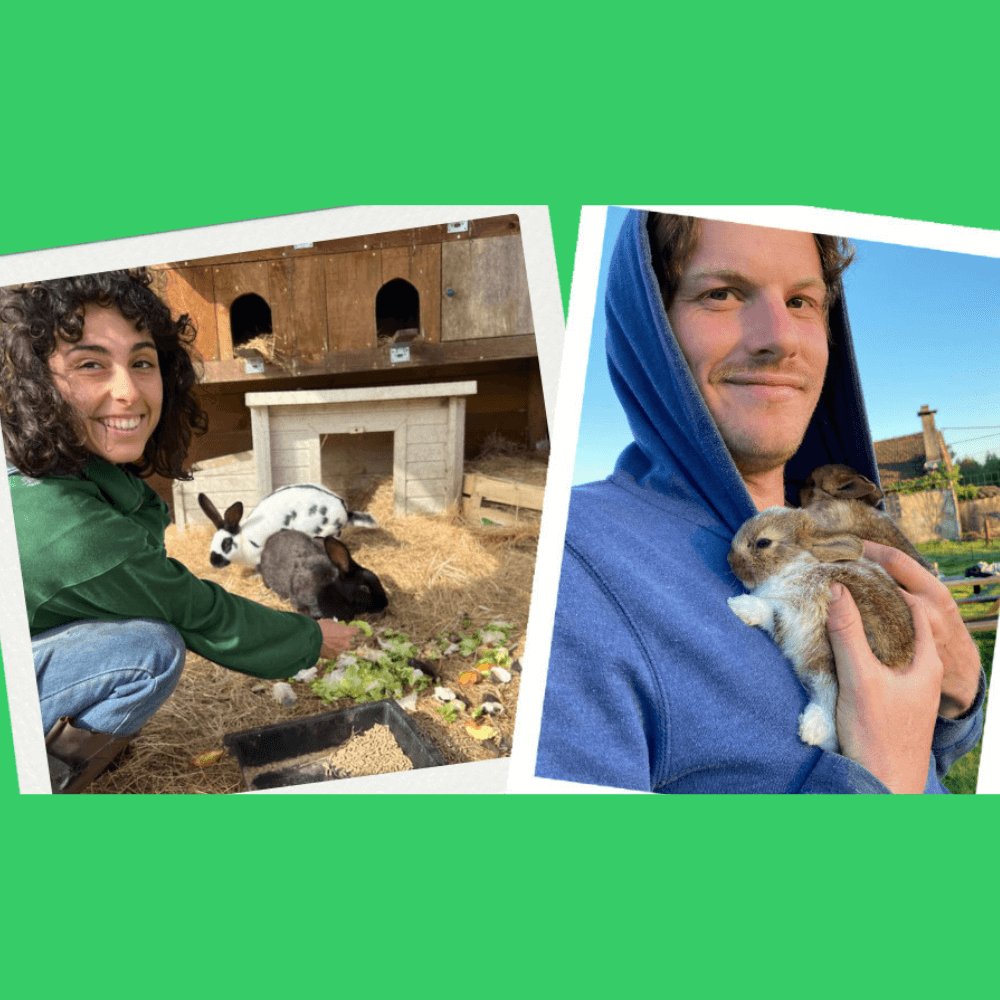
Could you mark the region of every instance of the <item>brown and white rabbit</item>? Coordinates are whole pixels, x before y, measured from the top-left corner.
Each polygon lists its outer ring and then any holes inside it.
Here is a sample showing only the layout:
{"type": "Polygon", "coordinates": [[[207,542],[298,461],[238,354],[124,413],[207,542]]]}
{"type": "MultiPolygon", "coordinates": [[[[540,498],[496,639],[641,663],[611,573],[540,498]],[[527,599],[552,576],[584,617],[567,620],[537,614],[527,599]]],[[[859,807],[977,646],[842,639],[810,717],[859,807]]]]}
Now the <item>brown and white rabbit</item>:
{"type": "Polygon", "coordinates": [[[936,575],[934,567],[905,537],[889,515],[876,507],[883,496],[882,490],[874,483],[849,466],[832,464],[815,468],[800,491],[800,505],[807,509],[822,530],[834,533],[848,533],[898,549],[913,558],[923,567],[936,575]]]}
{"type": "Polygon", "coordinates": [[[260,562],[260,571],[266,585],[280,596],[288,600],[302,613],[316,619],[336,618],[347,622],[364,613],[380,612],[388,606],[388,599],[380,582],[374,573],[356,563],[343,543],[332,536],[314,539],[300,531],[285,529],[272,534],[264,544],[260,562]]]}
{"type": "Polygon", "coordinates": [[[799,719],[799,734],[803,742],[837,753],[839,746],[835,724],[838,688],[833,655],[826,629],[831,582],[839,581],[849,589],[861,614],[867,640],[877,658],[889,668],[899,668],[911,663],[914,651],[914,632],[911,614],[895,582],[879,565],[862,557],[863,545],[853,534],[832,535],[819,531],[807,510],[776,507],[763,511],[743,524],[734,538],[728,559],[733,572],[751,592],[727,599],[731,609],[746,624],[766,629],[789,660],[811,699],[799,719]]]}

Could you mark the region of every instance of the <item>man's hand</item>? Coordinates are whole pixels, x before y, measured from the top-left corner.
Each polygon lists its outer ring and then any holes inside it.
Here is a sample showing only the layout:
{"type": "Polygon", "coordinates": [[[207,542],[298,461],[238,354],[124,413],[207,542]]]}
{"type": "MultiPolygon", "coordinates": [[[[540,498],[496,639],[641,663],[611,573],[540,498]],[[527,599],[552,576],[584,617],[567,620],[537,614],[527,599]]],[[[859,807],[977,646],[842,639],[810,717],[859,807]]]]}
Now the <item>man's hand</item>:
{"type": "Polygon", "coordinates": [[[968,711],[977,696],[981,665],[978,648],[968,631],[949,589],[910,557],[896,549],[876,543],[864,541],[865,556],[881,565],[904,590],[918,599],[926,612],[933,638],[944,669],[941,687],[938,715],[953,720],[968,711]]]}
{"type": "Polygon", "coordinates": [[[356,626],[349,626],[333,620],[320,620],[316,623],[320,626],[323,637],[323,644],[320,651],[321,658],[334,659],[349,648],[351,641],[355,638],[359,631],[356,626]]]}
{"type": "Polygon", "coordinates": [[[927,615],[920,600],[902,593],[913,614],[916,642],[912,664],[902,669],[889,669],[876,658],[867,643],[861,618],[850,592],[841,583],[833,583],[827,628],[836,663],[839,684],[836,723],[842,754],[861,764],[895,793],[920,793],[925,789],[930,763],[932,742],[941,689],[943,669],[927,615]]]}

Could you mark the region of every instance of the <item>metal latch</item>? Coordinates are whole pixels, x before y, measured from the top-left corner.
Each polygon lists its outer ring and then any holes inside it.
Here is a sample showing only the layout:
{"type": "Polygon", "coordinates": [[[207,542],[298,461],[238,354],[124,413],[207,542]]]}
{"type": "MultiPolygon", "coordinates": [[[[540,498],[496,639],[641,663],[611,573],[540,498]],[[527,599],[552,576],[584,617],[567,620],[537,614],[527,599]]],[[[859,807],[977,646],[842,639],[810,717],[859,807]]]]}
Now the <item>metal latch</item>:
{"type": "Polygon", "coordinates": [[[408,343],[401,345],[390,347],[390,362],[394,364],[397,363],[410,361],[410,348],[408,343]]]}
{"type": "Polygon", "coordinates": [[[244,358],[245,370],[247,374],[255,374],[264,373],[264,361],[260,358],[244,358]]]}
{"type": "Polygon", "coordinates": [[[468,221],[461,221],[457,222],[452,222],[447,224],[447,234],[456,233],[467,232],[469,227],[468,221]]]}

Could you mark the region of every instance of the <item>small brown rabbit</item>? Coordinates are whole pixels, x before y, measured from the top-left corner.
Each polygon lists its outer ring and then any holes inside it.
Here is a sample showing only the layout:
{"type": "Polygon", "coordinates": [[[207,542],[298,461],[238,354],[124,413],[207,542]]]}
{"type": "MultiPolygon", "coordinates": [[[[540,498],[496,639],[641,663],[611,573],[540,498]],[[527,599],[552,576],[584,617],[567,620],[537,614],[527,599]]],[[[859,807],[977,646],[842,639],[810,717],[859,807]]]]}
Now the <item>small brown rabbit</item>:
{"type": "Polygon", "coordinates": [[[812,471],[800,493],[801,506],[807,509],[822,530],[834,533],[847,533],[898,549],[917,561],[921,566],[936,575],[934,567],[905,537],[890,516],[876,507],[884,494],[878,486],[849,466],[843,465],[824,465],[812,471]]]}
{"type": "Polygon", "coordinates": [[[875,509],[883,496],[883,491],[874,483],[851,467],[840,464],[828,464],[816,468],[810,474],[800,492],[800,505],[805,508],[820,500],[857,500],[875,509]]]}
{"type": "Polygon", "coordinates": [[[735,536],[728,559],[733,572],[751,592],[727,599],[731,609],[746,624],[766,629],[792,664],[810,699],[799,720],[799,734],[802,741],[836,753],[839,749],[835,723],[838,689],[833,654],[826,631],[830,584],[837,580],[849,589],[861,614],[867,640],[877,658],[891,669],[905,666],[912,661],[915,640],[911,613],[895,582],[879,565],[862,557],[863,545],[853,534],[832,535],[819,530],[808,511],[775,506],[746,521],[735,536]]]}

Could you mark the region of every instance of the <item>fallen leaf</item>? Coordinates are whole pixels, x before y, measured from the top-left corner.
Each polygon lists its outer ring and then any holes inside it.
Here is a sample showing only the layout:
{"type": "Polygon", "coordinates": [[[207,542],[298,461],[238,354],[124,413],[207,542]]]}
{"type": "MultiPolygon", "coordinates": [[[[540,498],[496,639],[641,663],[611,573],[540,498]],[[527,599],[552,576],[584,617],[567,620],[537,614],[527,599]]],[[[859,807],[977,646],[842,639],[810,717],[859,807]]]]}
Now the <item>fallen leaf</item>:
{"type": "Polygon", "coordinates": [[[225,751],[222,749],[218,749],[204,752],[194,757],[191,761],[191,766],[202,768],[210,766],[214,764],[223,756],[225,751]]]}
{"type": "Polygon", "coordinates": [[[498,735],[497,730],[488,725],[477,726],[469,724],[465,727],[468,734],[473,738],[481,741],[490,739],[498,735]]]}
{"type": "Polygon", "coordinates": [[[479,682],[480,678],[480,674],[474,670],[469,670],[460,674],[459,678],[459,683],[466,686],[473,685],[479,682]]]}

